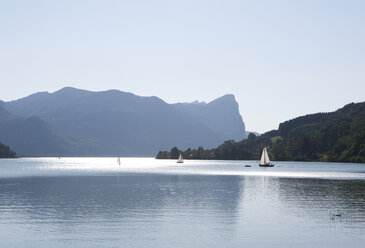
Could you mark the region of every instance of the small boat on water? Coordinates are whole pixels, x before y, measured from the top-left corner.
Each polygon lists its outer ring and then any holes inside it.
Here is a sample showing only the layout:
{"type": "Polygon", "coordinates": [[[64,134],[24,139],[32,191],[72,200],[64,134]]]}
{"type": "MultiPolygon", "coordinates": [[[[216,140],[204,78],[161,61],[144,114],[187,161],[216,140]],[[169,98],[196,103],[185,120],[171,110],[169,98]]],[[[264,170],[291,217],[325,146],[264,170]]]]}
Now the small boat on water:
{"type": "Polygon", "coordinates": [[[266,147],[264,147],[261,157],[259,164],[260,167],[272,167],[275,165],[271,163],[268,155],[266,147]]]}
{"type": "Polygon", "coordinates": [[[184,163],[183,158],[181,153],[180,153],[177,163],[184,163]]]}
{"type": "Polygon", "coordinates": [[[117,164],[120,165],[121,163],[120,157],[118,157],[117,160],[117,164]]]}

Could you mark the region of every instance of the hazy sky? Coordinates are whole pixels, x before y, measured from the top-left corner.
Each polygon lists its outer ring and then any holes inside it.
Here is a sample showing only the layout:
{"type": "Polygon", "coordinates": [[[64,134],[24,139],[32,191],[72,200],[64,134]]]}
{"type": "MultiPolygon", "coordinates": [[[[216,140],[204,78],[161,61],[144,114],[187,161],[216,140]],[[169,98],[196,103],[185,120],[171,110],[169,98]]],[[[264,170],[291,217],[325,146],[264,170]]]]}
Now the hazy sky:
{"type": "Polygon", "coordinates": [[[276,128],[280,122],[303,114],[335,110],[350,102],[365,101],[365,1],[337,0],[270,1],[190,0],[177,1],[171,0],[161,1],[145,0],[115,1],[101,0],[97,1],[57,0],[32,1],[0,0],[0,99],[6,101],[13,100],[38,91],[55,91],[65,86],[71,86],[95,91],[111,89],[116,89],[146,96],[155,95],[170,103],[199,100],[208,102],[227,93],[234,94],[240,106],[240,111],[248,130],[263,132],[276,128]]]}

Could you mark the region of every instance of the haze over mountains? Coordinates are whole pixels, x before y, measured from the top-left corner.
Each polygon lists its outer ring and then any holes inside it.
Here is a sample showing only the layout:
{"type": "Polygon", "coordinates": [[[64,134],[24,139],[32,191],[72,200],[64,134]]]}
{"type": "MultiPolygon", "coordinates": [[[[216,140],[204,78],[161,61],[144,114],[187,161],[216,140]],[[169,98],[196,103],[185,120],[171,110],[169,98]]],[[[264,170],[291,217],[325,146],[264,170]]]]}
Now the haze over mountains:
{"type": "Polygon", "coordinates": [[[33,94],[15,101],[7,102],[0,102],[0,142],[8,145],[21,156],[153,156],[160,150],[167,149],[176,145],[183,148],[202,146],[206,148],[211,148],[220,144],[224,141],[233,139],[239,141],[246,137],[245,125],[239,113],[238,105],[233,95],[226,95],[209,103],[188,103],[168,104],[157,97],[143,97],[116,90],[94,92],[67,87],[53,93],[43,92],[33,94]]]}

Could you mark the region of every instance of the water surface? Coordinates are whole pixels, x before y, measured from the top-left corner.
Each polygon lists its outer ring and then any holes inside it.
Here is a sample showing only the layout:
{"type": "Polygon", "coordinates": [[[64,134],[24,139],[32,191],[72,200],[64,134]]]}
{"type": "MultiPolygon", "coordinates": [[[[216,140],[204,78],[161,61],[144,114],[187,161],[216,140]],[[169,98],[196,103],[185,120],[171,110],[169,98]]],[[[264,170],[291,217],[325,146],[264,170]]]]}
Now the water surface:
{"type": "Polygon", "coordinates": [[[122,158],[122,165],[117,165],[116,158],[26,158],[0,160],[0,247],[244,247],[362,247],[365,241],[365,164],[278,162],[275,168],[259,168],[256,161],[187,161],[181,166],[170,160],[156,160],[149,158],[122,158]],[[244,167],[248,163],[253,167],[244,167]]]}

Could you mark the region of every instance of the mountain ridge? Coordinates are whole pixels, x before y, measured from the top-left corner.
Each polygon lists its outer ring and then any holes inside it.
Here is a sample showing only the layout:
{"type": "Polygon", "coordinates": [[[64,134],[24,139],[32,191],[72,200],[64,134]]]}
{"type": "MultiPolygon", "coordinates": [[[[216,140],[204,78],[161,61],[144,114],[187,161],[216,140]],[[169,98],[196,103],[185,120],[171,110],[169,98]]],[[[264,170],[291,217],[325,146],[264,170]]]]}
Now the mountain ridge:
{"type": "MultiPolygon", "coordinates": [[[[59,156],[73,155],[90,156],[152,156],[160,149],[165,149],[177,141],[181,147],[187,147],[196,144],[212,147],[229,138],[244,137],[245,133],[244,123],[238,109],[238,104],[235,100],[233,94],[214,103],[215,107],[207,103],[207,108],[199,111],[208,112],[208,116],[215,112],[214,108],[221,108],[225,111],[216,111],[217,118],[211,118],[210,120],[196,119],[185,112],[155,96],[138,96],[132,93],[115,90],[110,90],[95,92],[69,87],[65,87],[52,93],[44,92],[35,93],[15,101],[5,102],[1,104],[5,112],[18,117],[17,122],[28,123],[30,130],[35,119],[26,119],[33,117],[39,118],[42,122],[38,122],[46,131],[48,139],[46,143],[53,144],[60,149],[59,156]],[[227,128],[209,122],[217,122],[222,114],[228,115],[224,118],[236,121],[227,128]],[[236,137],[234,137],[223,129],[236,129],[236,137]],[[226,108],[232,108],[229,112],[226,108]]],[[[20,155],[35,156],[45,156],[54,155],[56,151],[49,149],[49,153],[43,153],[35,147],[27,149],[21,145],[15,131],[3,129],[0,133],[0,143],[2,135],[6,138],[7,143],[20,155]],[[14,133],[13,141],[6,133],[14,133]]],[[[11,129],[7,123],[0,123],[4,127],[11,129]]],[[[26,125],[22,128],[27,129],[26,125]]]]}

